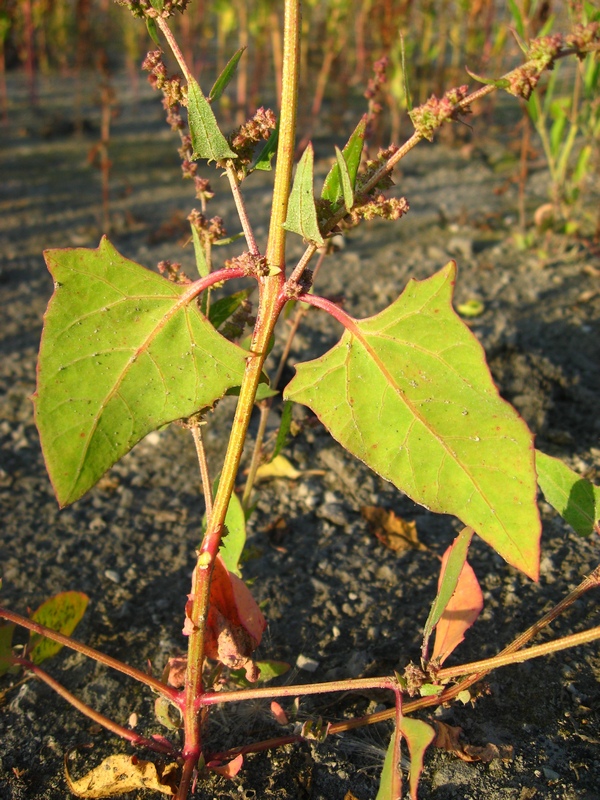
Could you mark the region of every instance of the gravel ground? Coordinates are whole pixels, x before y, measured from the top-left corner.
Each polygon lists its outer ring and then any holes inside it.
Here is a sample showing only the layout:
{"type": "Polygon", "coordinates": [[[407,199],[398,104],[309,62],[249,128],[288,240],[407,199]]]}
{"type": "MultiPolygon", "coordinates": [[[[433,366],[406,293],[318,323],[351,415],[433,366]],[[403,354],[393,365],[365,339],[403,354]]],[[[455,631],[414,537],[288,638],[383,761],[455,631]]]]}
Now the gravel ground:
{"type": "MultiPolygon", "coordinates": [[[[23,81],[16,75],[8,88],[15,103],[1,142],[0,290],[2,301],[0,384],[0,475],[2,603],[22,613],[60,590],[84,590],[92,601],[76,637],[140,668],[150,660],[158,676],[168,657],[185,646],[181,621],[203,509],[191,436],[176,426],[149,435],[80,501],[59,513],[45,472],[29,399],[35,388],[35,363],[44,310],[53,287],[40,253],[49,246],[98,246],[100,209],[99,175],[86,160],[98,136],[98,111],[86,83],[82,108],[89,130],[80,137],[73,133],[73,87],[65,78],[41,86],[41,108],[31,111],[23,81]]],[[[425,278],[455,257],[459,268],[456,302],[480,299],[486,311],[470,323],[485,349],[501,393],[515,405],[537,435],[538,446],[599,483],[600,304],[598,255],[575,240],[550,235],[537,249],[519,250],[514,242],[516,188],[511,182],[510,127],[497,128],[474,120],[473,144],[454,147],[424,144],[407,158],[397,189],[410,200],[411,213],[399,223],[371,223],[352,233],[318,278],[319,292],[344,296],[349,313],[366,317],[396,299],[409,277],[425,278]]],[[[301,430],[285,454],[302,475],[294,482],[278,479],[261,483],[256,513],[251,517],[245,574],[270,623],[258,657],[285,660],[294,667],[284,680],[299,682],[385,674],[418,659],[422,626],[435,593],[438,560],[460,524],[453,518],[428,514],[343,451],[304,408],[293,411],[301,430]],[[415,523],[427,550],[393,553],[372,536],[360,511],[364,505],[380,505],[415,523]]],[[[467,743],[511,745],[513,759],[469,764],[437,749],[428,754],[419,796],[423,800],[600,799],[600,660],[597,643],[492,673],[475,704],[444,709],[439,718],[462,727],[467,743]]],[[[193,203],[191,187],[180,180],[175,139],[162,125],[159,101],[143,86],[135,99],[121,80],[116,84],[121,112],[113,123],[111,189],[112,241],[123,254],[152,269],[164,257],[192,266],[191,248],[181,251],[182,222],[193,203]]],[[[5,678],[0,697],[0,797],[7,800],[62,800],[68,796],[62,765],[64,753],[85,745],[74,771],[126,746],[93,726],[45,686],[33,680],[12,687],[5,678]]],[[[474,541],[471,561],[484,590],[485,610],[450,664],[492,656],[559,600],[599,563],[599,538],[580,539],[541,501],[544,529],[540,581],[536,585],[504,563],[485,543],[474,541]]],[[[197,798],[342,800],[350,790],[358,800],[374,798],[390,730],[384,724],[328,740],[251,756],[234,782],[214,777],[198,783],[197,798]]],[[[124,725],[135,711],[139,732],[163,732],[153,716],[153,698],[129,680],[65,650],[48,669],[74,693],[124,725]]],[[[208,734],[216,749],[282,734],[265,703],[250,703],[215,714],[208,734]]],[[[301,701],[299,719],[317,715],[333,721],[383,708],[390,698],[372,693],[301,701]]],[[[325,315],[310,313],[296,340],[290,361],[323,353],[340,335],[325,315]]],[[[591,592],[551,627],[554,637],[597,625],[597,593],[591,592]]],[[[269,204],[264,191],[272,176],[262,173],[244,189],[259,240],[264,241],[269,204]]],[[[208,454],[215,465],[222,455],[233,398],[219,404],[207,429],[208,454]]],[[[318,171],[341,138],[325,128],[315,142],[318,171]]],[[[544,173],[532,175],[528,202],[533,208],[545,201],[544,173]]],[[[222,180],[212,182],[224,198],[213,209],[236,228],[222,180]]],[[[280,354],[286,331],[282,324],[272,356],[280,354]]],[[[290,241],[290,260],[300,252],[300,241],[290,241]]],[[[275,429],[280,411],[276,403],[271,427],[275,429]]]]}

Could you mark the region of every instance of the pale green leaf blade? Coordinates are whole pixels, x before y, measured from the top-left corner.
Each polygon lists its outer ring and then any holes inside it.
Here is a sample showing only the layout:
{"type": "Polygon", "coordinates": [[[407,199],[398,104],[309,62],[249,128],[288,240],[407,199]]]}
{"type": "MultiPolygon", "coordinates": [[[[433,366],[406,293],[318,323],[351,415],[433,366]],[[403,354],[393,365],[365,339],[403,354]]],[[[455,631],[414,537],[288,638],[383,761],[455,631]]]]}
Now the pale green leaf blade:
{"type": "Polygon", "coordinates": [[[467,527],[461,530],[451,546],[446,563],[442,568],[437,595],[432,606],[424,628],[424,642],[426,643],[435,627],[439,621],[455,590],[466,558],[473,534],[473,530],[467,527]]]}
{"type": "Polygon", "coordinates": [[[323,245],[324,241],[319,229],[313,191],[313,170],[314,156],[312,144],[309,143],[297,166],[292,190],[290,194],[286,220],[283,226],[286,230],[299,234],[307,241],[313,242],[319,245],[323,245]]]}
{"type": "Polygon", "coordinates": [[[340,171],[343,199],[347,211],[350,211],[354,202],[354,196],[352,183],[347,164],[341,151],[337,147],[335,148],[337,164],[340,171]]]}
{"type": "Polygon", "coordinates": [[[533,436],[515,410],[501,398],[486,366],[483,348],[451,307],[456,268],[452,261],[444,269],[425,281],[411,280],[398,300],[378,315],[358,322],[347,317],[347,327],[340,342],[321,358],[297,366],[297,374],[285,390],[284,398],[308,405],[343,446],[417,502],[436,512],[452,514],[471,527],[511,564],[536,579],[539,571],[539,542],[541,527],[536,500],[533,436]]]}
{"type": "Polygon", "coordinates": [[[568,524],[581,536],[588,536],[595,530],[600,534],[600,489],[576,473],[560,460],[536,450],[536,464],[538,475],[538,481],[545,498],[568,524]]]}
{"type": "Polygon", "coordinates": [[[193,159],[203,158],[209,161],[218,160],[226,158],[236,158],[236,153],[231,150],[224,136],[219,128],[216,118],[208,101],[204,96],[197,82],[192,79],[188,84],[188,120],[193,150],[193,159]]]}
{"type": "MultiPolygon", "coordinates": [[[[71,635],[84,614],[90,599],[83,592],[69,591],[60,593],[48,599],[30,616],[32,620],[67,636],[71,635]]],[[[58,653],[64,645],[36,633],[31,632],[28,650],[28,658],[35,664],[39,664],[58,653]]]]}
{"type": "Polygon", "coordinates": [[[288,401],[284,401],[282,411],[280,425],[278,431],[274,448],[271,458],[271,462],[279,455],[287,443],[292,423],[292,414],[293,404],[288,401]]]}
{"type": "Polygon", "coordinates": [[[34,400],[37,425],[50,478],[61,507],[76,500],[97,482],[103,474],[149,432],[214,404],[231,386],[241,385],[247,353],[219,335],[197,308],[192,286],[175,284],[121,256],[105,238],[97,250],[75,249],[46,251],[47,264],[56,284],[46,315],[38,365],[38,383],[34,400]]]}
{"type": "Polygon", "coordinates": [[[400,736],[400,732],[395,730],[392,735],[386,754],[379,784],[378,793],[375,800],[401,800],[400,795],[393,789],[395,768],[394,760],[395,742],[397,736],[400,736]]]}
{"type": "Polygon", "coordinates": [[[435,730],[429,725],[421,720],[403,716],[400,728],[403,735],[407,742],[410,755],[410,767],[409,774],[410,796],[411,800],[417,800],[417,792],[418,784],[423,767],[424,756],[427,749],[432,742],[436,734],[435,730]]]}
{"type": "Polygon", "coordinates": [[[219,299],[211,304],[209,315],[209,319],[212,325],[217,329],[232,316],[242,303],[248,298],[251,293],[251,289],[245,289],[219,299]]]}
{"type": "Polygon", "coordinates": [[[235,52],[215,82],[210,92],[209,97],[210,101],[214,102],[219,99],[234,76],[239,62],[246,48],[242,47],[235,52]]]}
{"type": "Polygon", "coordinates": [[[206,253],[204,247],[197,229],[194,225],[191,225],[192,238],[195,257],[196,267],[200,277],[207,277],[210,271],[206,257],[206,253]]]}
{"type": "MultiPolygon", "coordinates": [[[[246,541],[246,517],[241,502],[236,494],[232,493],[230,498],[225,520],[226,533],[222,540],[219,552],[228,570],[241,578],[241,574],[239,564],[246,541]]],[[[213,491],[216,496],[219,483],[218,478],[214,483],[213,491]]]]}
{"type": "MultiPolygon", "coordinates": [[[[356,178],[361,159],[365,136],[367,118],[365,114],[361,119],[342,151],[343,156],[347,166],[351,184],[352,190],[355,188],[356,178]]],[[[339,165],[337,159],[325,179],[321,195],[322,198],[335,203],[342,197],[343,191],[339,165]]]]}

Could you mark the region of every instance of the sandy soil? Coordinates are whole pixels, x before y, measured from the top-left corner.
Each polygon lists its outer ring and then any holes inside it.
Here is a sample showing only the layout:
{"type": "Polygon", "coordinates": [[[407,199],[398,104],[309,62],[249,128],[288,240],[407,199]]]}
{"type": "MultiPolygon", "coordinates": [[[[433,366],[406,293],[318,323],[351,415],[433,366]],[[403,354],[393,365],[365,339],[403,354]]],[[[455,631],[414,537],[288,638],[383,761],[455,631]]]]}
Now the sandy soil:
{"type": "MultiPolygon", "coordinates": [[[[98,110],[86,85],[82,110],[92,129],[82,136],[73,135],[73,85],[62,79],[42,86],[40,109],[30,110],[24,83],[16,76],[9,87],[15,104],[1,143],[0,292],[2,299],[0,351],[0,470],[2,603],[23,613],[62,589],[84,590],[92,601],[76,637],[143,669],[149,659],[158,675],[170,654],[183,648],[182,615],[203,510],[191,437],[175,426],[146,437],[87,497],[59,513],[46,476],[29,399],[35,387],[35,363],[44,309],[53,288],[40,252],[46,247],[98,245],[100,210],[99,174],[87,164],[87,154],[98,138],[98,110]]],[[[460,266],[456,300],[481,299],[486,311],[470,324],[484,346],[501,393],[517,407],[537,435],[537,445],[598,482],[600,475],[600,423],[598,419],[600,332],[599,258],[580,242],[551,235],[537,250],[518,250],[511,236],[516,224],[516,188],[507,180],[515,169],[508,116],[502,129],[474,121],[474,146],[458,148],[424,144],[406,160],[396,183],[412,204],[410,214],[399,223],[370,224],[354,232],[318,278],[321,293],[345,295],[348,312],[367,317],[397,297],[409,277],[426,278],[453,256],[460,266]]],[[[428,514],[345,453],[303,408],[295,414],[304,429],[285,452],[297,469],[323,472],[263,483],[249,533],[250,554],[244,572],[270,623],[259,656],[295,663],[303,655],[318,664],[312,674],[294,667],[284,680],[305,681],[383,674],[418,659],[421,630],[435,592],[438,559],[459,525],[455,519],[428,514]],[[380,504],[415,522],[428,551],[394,554],[370,534],[359,509],[380,504]]],[[[598,800],[600,796],[600,657],[596,644],[493,673],[475,705],[443,710],[443,720],[462,727],[467,742],[512,745],[513,760],[469,764],[441,751],[429,752],[419,797],[423,800],[598,800]]],[[[152,269],[164,257],[192,264],[190,248],[182,251],[180,221],[194,204],[190,186],[180,181],[175,139],[163,126],[158,100],[143,86],[136,101],[121,81],[117,87],[122,113],[113,123],[111,196],[112,240],[120,252],[152,269]]],[[[0,699],[0,799],[62,800],[68,796],[62,768],[63,753],[84,745],[74,771],[128,747],[100,731],[34,679],[12,689],[5,678],[0,699]]],[[[472,562],[486,595],[484,612],[455,656],[463,661],[491,656],[534,621],[599,563],[599,541],[579,538],[541,501],[544,529],[540,583],[532,585],[479,540],[473,544],[472,562]]],[[[390,731],[383,725],[325,741],[249,757],[234,783],[217,777],[198,783],[197,798],[342,800],[349,790],[359,800],[373,799],[390,731]]],[[[141,733],[163,732],[153,716],[153,698],[139,687],[78,655],[64,651],[48,668],[76,695],[125,725],[135,711],[141,733]]],[[[263,704],[253,703],[215,715],[208,735],[216,749],[282,733],[263,704]]],[[[383,707],[388,697],[373,694],[302,701],[299,719],[315,714],[334,721],[383,707]]],[[[297,338],[290,365],[301,355],[320,355],[340,334],[323,315],[311,313],[297,338]]],[[[592,592],[552,627],[555,636],[597,625],[597,593],[592,592]]],[[[269,174],[249,180],[245,192],[260,242],[265,239],[269,174]]],[[[232,403],[221,403],[206,434],[214,465],[222,454],[232,403]]],[[[319,170],[342,138],[325,128],[315,143],[319,170]]],[[[546,200],[544,173],[532,175],[528,202],[532,209],[546,200]]],[[[224,198],[212,207],[236,230],[232,206],[218,177],[213,183],[224,198]]],[[[290,259],[300,251],[300,241],[290,242],[290,259]]],[[[273,355],[282,351],[283,325],[273,355]]]]}

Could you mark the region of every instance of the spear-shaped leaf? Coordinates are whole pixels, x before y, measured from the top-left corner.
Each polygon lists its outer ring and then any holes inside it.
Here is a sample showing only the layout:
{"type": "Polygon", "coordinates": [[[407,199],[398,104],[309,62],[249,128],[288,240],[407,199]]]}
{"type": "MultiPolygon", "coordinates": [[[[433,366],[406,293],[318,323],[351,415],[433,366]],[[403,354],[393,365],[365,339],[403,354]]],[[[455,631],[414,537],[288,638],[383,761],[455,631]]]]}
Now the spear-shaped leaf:
{"type": "Polygon", "coordinates": [[[600,489],[576,473],[560,460],[536,450],[536,463],[539,484],[546,499],[572,528],[581,536],[588,536],[595,530],[600,534],[600,489]]]}
{"type": "MultiPolygon", "coordinates": [[[[356,177],[360,163],[364,142],[367,118],[365,114],[360,121],[342,151],[343,158],[346,164],[352,192],[355,187],[356,177]]],[[[340,169],[339,161],[336,157],[336,162],[330,170],[324,182],[321,197],[335,204],[345,194],[340,169]]]]}
{"type": "Polygon", "coordinates": [[[246,48],[242,47],[233,55],[215,82],[210,92],[209,97],[210,101],[214,102],[219,99],[234,76],[238,64],[246,48]]]}
{"type": "Polygon", "coordinates": [[[313,242],[319,245],[323,245],[324,241],[319,229],[313,191],[313,167],[314,157],[312,145],[309,143],[297,167],[292,190],[290,194],[286,220],[283,227],[292,232],[299,234],[307,241],[313,242]]]}
{"type": "Polygon", "coordinates": [[[213,404],[231,387],[241,384],[247,353],[220,336],[197,308],[193,286],[175,284],[125,258],[104,238],[97,250],[71,249],[46,251],[46,261],[56,286],[46,314],[39,359],[35,412],[45,460],[58,501],[63,506],[81,497],[107,470],[149,432],[213,404]]]}
{"type": "MultiPolygon", "coordinates": [[[[70,636],[85,613],[89,600],[88,596],[81,592],[70,591],[60,593],[46,600],[31,616],[32,620],[65,635],[70,636]]],[[[56,654],[62,649],[63,645],[40,634],[31,632],[28,650],[28,658],[35,664],[39,664],[56,654]]]]}
{"type": "Polygon", "coordinates": [[[204,96],[197,82],[193,79],[188,82],[188,120],[193,150],[193,159],[203,158],[209,161],[218,160],[226,158],[236,158],[236,153],[231,150],[224,136],[219,128],[216,118],[208,101],[204,96]]]}
{"type": "Polygon", "coordinates": [[[538,575],[541,526],[536,501],[533,437],[515,410],[501,398],[487,368],[482,346],[451,308],[457,266],[452,261],[438,273],[425,281],[411,280],[398,300],[375,317],[357,321],[337,309],[330,309],[347,327],[340,342],[321,358],[300,365],[284,396],[311,408],[340,443],[417,502],[436,512],[454,514],[479,534],[511,564],[535,579],[538,575]]]}

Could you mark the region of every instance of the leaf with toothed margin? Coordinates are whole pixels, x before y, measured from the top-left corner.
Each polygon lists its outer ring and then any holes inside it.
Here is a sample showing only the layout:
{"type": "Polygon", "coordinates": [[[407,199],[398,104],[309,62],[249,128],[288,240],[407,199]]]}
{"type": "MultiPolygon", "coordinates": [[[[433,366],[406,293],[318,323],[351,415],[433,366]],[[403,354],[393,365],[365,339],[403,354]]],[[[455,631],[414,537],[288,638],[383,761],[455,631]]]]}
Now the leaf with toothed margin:
{"type": "Polygon", "coordinates": [[[193,285],[177,285],[121,256],[104,237],[98,249],[60,249],[45,251],[46,262],[56,285],[46,313],[39,356],[37,390],[34,399],[36,422],[49,475],[61,507],[78,500],[115,463],[149,432],[212,405],[230,388],[241,383],[248,353],[222,337],[198,310],[193,285]]]}
{"type": "Polygon", "coordinates": [[[213,111],[208,101],[203,95],[199,85],[195,80],[190,80],[188,84],[188,121],[193,151],[193,159],[201,158],[206,159],[210,162],[227,158],[236,158],[237,154],[232,151],[219,127],[213,111]]]}
{"type": "Polygon", "coordinates": [[[285,390],[283,397],[310,407],[343,446],[417,502],[438,513],[454,514],[476,532],[511,564],[536,580],[539,572],[539,543],[541,527],[536,501],[536,478],[533,436],[514,408],[501,398],[489,372],[481,345],[451,307],[457,266],[452,262],[426,281],[411,280],[402,294],[392,305],[374,317],[358,321],[344,315],[346,328],[340,342],[321,358],[298,365],[296,375],[285,390]]]}
{"type": "Polygon", "coordinates": [[[286,221],[283,226],[286,230],[299,234],[307,241],[312,242],[320,246],[325,243],[319,229],[313,189],[313,170],[314,156],[312,144],[309,143],[300,160],[296,169],[292,190],[289,197],[286,221]]]}

